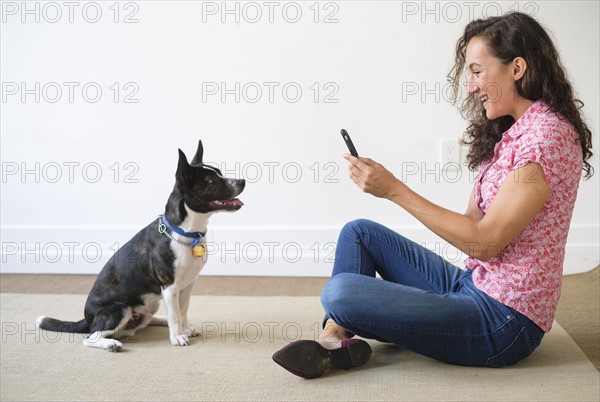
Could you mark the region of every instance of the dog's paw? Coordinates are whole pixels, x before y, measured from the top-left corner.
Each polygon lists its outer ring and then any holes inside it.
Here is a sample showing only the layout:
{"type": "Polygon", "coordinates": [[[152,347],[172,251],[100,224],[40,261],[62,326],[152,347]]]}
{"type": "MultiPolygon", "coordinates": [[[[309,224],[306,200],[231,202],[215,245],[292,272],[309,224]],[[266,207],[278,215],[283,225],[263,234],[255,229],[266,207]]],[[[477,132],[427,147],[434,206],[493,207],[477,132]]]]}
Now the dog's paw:
{"type": "Polygon", "coordinates": [[[176,334],[178,335],[171,336],[170,339],[172,345],[175,346],[188,346],[189,344],[189,339],[187,335],[185,334],[176,334]]]}
{"type": "Polygon", "coordinates": [[[118,352],[122,349],[123,345],[122,343],[117,340],[113,339],[106,339],[104,343],[104,349],[110,352],[118,352]]]}
{"type": "Polygon", "coordinates": [[[197,337],[200,336],[200,332],[195,328],[185,328],[184,332],[189,338],[193,337],[197,337]]]}

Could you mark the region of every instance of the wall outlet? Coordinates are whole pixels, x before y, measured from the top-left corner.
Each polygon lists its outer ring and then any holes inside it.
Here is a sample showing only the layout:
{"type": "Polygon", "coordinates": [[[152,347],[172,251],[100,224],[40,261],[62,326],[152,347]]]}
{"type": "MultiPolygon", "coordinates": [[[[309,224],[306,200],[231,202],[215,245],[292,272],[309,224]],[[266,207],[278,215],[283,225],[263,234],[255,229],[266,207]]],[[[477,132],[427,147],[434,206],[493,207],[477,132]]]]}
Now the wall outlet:
{"type": "Polygon", "coordinates": [[[461,165],[461,148],[460,143],[458,139],[442,139],[440,142],[440,161],[442,169],[460,169],[461,165]]]}

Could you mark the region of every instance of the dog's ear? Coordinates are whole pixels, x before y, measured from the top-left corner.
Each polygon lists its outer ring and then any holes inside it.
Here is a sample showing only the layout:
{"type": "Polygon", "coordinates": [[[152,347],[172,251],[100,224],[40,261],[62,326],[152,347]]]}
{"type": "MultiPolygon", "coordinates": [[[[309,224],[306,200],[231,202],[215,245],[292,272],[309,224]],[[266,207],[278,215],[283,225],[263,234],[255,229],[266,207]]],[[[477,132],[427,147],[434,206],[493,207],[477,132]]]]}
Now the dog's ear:
{"type": "Polygon", "coordinates": [[[192,169],[190,165],[187,161],[186,155],[179,148],[178,150],[179,154],[179,158],[178,165],[176,173],[176,183],[179,185],[184,184],[189,182],[189,180],[192,176],[192,169]]]}
{"type": "Polygon", "coordinates": [[[202,142],[200,139],[199,141],[196,153],[191,162],[191,165],[200,165],[202,164],[203,154],[203,147],[202,142]]]}

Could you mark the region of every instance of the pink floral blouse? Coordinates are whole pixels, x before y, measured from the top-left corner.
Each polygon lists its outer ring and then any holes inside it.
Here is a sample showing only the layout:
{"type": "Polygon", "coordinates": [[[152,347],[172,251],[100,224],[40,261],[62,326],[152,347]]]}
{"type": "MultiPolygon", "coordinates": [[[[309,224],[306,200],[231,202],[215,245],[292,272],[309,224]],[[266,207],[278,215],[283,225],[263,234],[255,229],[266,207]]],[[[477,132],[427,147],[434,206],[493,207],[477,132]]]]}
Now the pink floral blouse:
{"type": "Polygon", "coordinates": [[[493,298],[525,315],[547,333],[551,328],[560,294],[565,246],[582,171],[582,152],[578,134],[568,120],[558,116],[543,101],[535,101],[503,136],[501,140],[496,144],[493,159],[482,165],[475,179],[474,196],[478,208],[485,214],[503,182],[511,170],[520,168],[530,163],[536,163],[542,166],[546,180],[552,191],[542,208],[527,228],[493,258],[487,261],[481,261],[470,257],[465,260],[466,269],[473,269],[473,281],[476,286],[493,298]]]}

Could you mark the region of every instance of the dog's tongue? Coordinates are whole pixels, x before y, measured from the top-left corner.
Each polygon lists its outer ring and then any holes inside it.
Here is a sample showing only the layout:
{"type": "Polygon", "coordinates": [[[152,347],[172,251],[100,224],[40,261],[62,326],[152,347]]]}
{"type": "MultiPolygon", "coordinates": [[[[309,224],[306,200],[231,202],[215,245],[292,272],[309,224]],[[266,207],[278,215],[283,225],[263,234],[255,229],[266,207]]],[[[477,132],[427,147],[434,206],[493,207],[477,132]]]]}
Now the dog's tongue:
{"type": "Polygon", "coordinates": [[[240,200],[237,198],[233,198],[231,199],[223,201],[229,205],[235,206],[239,206],[240,207],[244,205],[244,203],[240,200]]]}
{"type": "Polygon", "coordinates": [[[242,201],[236,198],[231,198],[233,199],[221,200],[216,200],[211,202],[211,204],[217,207],[239,207],[241,208],[244,204],[242,201]]]}

